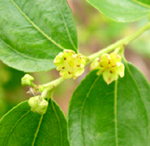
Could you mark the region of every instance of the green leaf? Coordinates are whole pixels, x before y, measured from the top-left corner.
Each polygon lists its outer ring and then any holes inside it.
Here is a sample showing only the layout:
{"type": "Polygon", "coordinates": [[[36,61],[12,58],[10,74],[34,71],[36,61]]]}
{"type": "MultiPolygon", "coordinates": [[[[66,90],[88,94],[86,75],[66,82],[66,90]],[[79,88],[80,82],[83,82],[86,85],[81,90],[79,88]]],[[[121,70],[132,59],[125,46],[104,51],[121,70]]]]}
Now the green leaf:
{"type": "Polygon", "coordinates": [[[143,75],[139,70],[130,64],[125,64],[125,77],[118,80],[108,85],[104,81],[102,76],[97,76],[95,71],[92,72],[83,80],[74,93],[71,100],[69,110],[69,137],[71,146],[129,146],[149,146],[150,144],[150,88],[149,84],[143,75]]]}
{"type": "Polygon", "coordinates": [[[63,114],[59,107],[56,105],[54,101],[50,100],[48,108],[46,114],[42,115],[35,113],[31,111],[27,101],[20,104],[14,108],[4,116],[0,122],[0,145],[3,146],[69,146],[68,140],[67,137],[67,124],[63,114]]]}
{"type": "Polygon", "coordinates": [[[116,21],[121,22],[129,22],[136,21],[142,18],[143,17],[148,16],[150,9],[137,4],[138,3],[135,3],[131,0],[87,0],[91,5],[97,9],[102,13],[108,17],[116,21]]]}
{"type": "Polygon", "coordinates": [[[150,1],[148,0],[132,0],[135,2],[140,5],[150,8],[150,1]]]}
{"type": "Polygon", "coordinates": [[[77,53],[77,34],[75,26],[73,19],[72,14],[66,0],[28,0],[30,1],[22,0],[0,0],[0,58],[3,62],[12,67],[23,71],[30,72],[46,71],[55,68],[53,61],[57,54],[65,49],[69,49],[73,50],[77,53]]]}

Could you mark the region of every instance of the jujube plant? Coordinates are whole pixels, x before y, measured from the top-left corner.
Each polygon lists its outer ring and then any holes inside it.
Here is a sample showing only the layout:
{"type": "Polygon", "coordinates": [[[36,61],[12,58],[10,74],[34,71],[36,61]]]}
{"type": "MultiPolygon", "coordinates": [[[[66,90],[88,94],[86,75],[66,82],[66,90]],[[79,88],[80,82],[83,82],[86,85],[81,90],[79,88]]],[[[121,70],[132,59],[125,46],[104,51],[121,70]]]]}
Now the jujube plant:
{"type": "MultiPolygon", "coordinates": [[[[21,146],[25,145],[30,146],[103,146],[150,146],[150,84],[142,73],[133,65],[127,61],[124,55],[124,51],[128,44],[146,31],[150,29],[150,22],[131,34],[102,49],[95,53],[88,56],[79,52],[78,48],[77,33],[76,28],[71,11],[66,0],[35,0],[31,1],[11,0],[0,0],[0,60],[5,64],[18,70],[26,72],[25,76],[21,79],[21,84],[29,88],[29,92],[33,94],[28,101],[24,101],[17,105],[7,113],[0,119],[0,146],[21,146]],[[70,79],[76,79],[83,74],[85,67],[90,63],[89,73],[81,82],[73,94],[70,101],[68,113],[66,119],[59,106],[55,102],[52,97],[56,87],[65,80],[70,79]],[[34,81],[34,77],[29,74],[35,72],[48,71],[56,68],[59,73],[60,77],[48,83],[37,85],[34,81]]],[[[110,0],[87,0],[87,2],[98,10],[108,18],[118,22],[131,22],[150,17],[150,2],[143,0],[124,0],[120,1],[110,0]]]]}

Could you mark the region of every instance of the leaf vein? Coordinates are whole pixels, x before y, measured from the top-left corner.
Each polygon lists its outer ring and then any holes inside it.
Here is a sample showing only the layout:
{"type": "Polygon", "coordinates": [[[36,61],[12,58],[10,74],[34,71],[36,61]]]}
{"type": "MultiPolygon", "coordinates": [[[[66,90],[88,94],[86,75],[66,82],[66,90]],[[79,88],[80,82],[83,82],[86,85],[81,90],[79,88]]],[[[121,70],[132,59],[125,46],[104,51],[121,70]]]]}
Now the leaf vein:
{"type": "MultiPolygon", "coordinates": [[[[149,121],[149,118],[147,117],[149,117],[147,112],[146,107],[142,98],[141,91],[138,84],[132,74],[126,61],[125,60],[126,67],[128,71],[131,76],[131,77],[135,83],[136,87],[137,85],[137,90],[138,90],[142,101],[145,108],[146,115],[147,119],[147,121],[149,121]]],[[[149,131],[150,123],[148,122],[148,128],[147,126],[148,134],[150,133],[149,131]]],[[[149,139],[148,137],[147,139],[149,139]]]]}
{"type": "Polygon", "coordinates": [[[61,139],[61,144],[60,146],[64,145],[62,143],[63,143],[62,139],[63,141],[62,134],[62,130],[59,117],[55,108],[53,104],[53,101],[51,100],[52,107],[55,113],[57,120],[59,124],[60,135],[61,139]]]}
{"type": "Polygon", "coordinates": [[[23,115],[21,117],[14,125],[10,131],[10,132],[7,137],[5,142],[4,146],[6,146],[6,145],[11,134],[17,125],[26,115],[30,113],[30,110],[28,111],[23,115]]]}
{"type": "Polygon", "coordinates": [[[13,4],[23,16],[27,19],[29,23],[31,23],[33,27],[37,29],[41,34],[55,45],[61,49],[66,49],[63,47],[55,41],[49,36],[44,32],[32,21],[31,20],[19,7],[13,0],[10,0],[13,4]]]}
{"type": "MultiPolygon", "coordinates": [[[[87,98],[88,98],[91,91],[94,87],[95,83],[96,83],[100,76],[98,76],[93,83],[90,88],[87,94],[86,95],[85,99],[81,107],[81,114],[80,119],[81,127],[81,131],[82,139],[84,137],[83,134],[82,120],[82,118],[83,108],[87,100],[87,98]]],[[[85,143],[86,142],[82,141],[83,145],[85,145],[85,143]]]]}
{"type": "Polygon", "coordinates": [[[115,122],[115,134],[116,142],[116,146],[118,146],[118,130],[117,123],[118,125],[117,116],[117,79],[115,82],[115,86],[114,99],[114,114],[115,118],[114,116],[115,120],[114,118],[115,122]]]}
{"type": "MultiPolygon", "coordinates": [[[[67,32],[69,39],[75,50],[77,50],[77,48],[75,47],[75,45],[70,35],[70,33],[69,31],[63,15],[61,11],[59,10],[59,7],[58,10],[62,18],[62,20],[63,20],[66,30],[66,32],[67,32]]],[[[56,4],[55,4],[56,5],[56,4]]],[[[57,6],[56,7],[57,7],[57,6]]]]}
{"type": "Polygon", "coordinates": [[[3,41],[0,37],[0,39],[4,45],[5,45],[13,51],[19,55],[24,57],[25,58],[26,58],[37,61],[46,62],[50,62],[54,60],[49,59],[51,60],[39,59],[31,57],[28,56],[19,52],[13,48],[8,44],[5,42],[4,43],[4,39],[3,41]]]}
{"type": "Polygon", "coordinates": [[[39,130],[41,126],[43,119],[43,115],[41,115],[38,126],[36,130],[32,144],[32,146],[34,146],[34,145],[36,141],[37,136],[39,132],[39,130]]]}

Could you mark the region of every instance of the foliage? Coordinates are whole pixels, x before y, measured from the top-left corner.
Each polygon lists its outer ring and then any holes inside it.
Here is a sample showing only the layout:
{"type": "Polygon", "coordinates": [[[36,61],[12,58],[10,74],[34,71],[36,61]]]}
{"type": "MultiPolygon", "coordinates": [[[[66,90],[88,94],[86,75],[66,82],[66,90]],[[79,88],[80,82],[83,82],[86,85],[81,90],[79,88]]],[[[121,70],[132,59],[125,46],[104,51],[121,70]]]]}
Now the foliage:
{"type": "MultiPolygon", "coordinates": [[[[0,119],[0,146],[41,145],[45,146],[49,145],[54,146],[119,146],[128,146],[149,146],[150,144],[150,89],[150,84],[141,72],[133,65],[128,62],[124,56],[124,51],[128,44],[150,28],[150,21],[145,25],[133,33],[93,54],[87,56],[79,52],[77,33],[72,14],[66,0],[35,0],[31,1],[17,0],[0,0],[0,51],[0,60],[7,65],[18,70],[12,70],[15,72],[10,82],[6,83],[10,77],[9,72],[2,68],[1,71],[0,81],[1,85],[10,89],[17,88],[21,80],[23,85],[29,86],[30,91],[34,96],[27,101],[22,102],[13,108],[0,119]],[[52,97],[53,89],[66,79],[71,78],[75,79],[82,74],[84,70],[84,66],[88,65],[90,63],[93,70],[82,81],[74,92],[71,98],[67,119],[65,117],[59,106],[55,102],[52,97]],[[61,77],[50,82],[38,85],[34,83],[34,79],[31,75],[27,74],[22,78],[24,73],[19,71],[24,71],[29,73],[45,71],[53,69],[57,67],[60,72],[61,77]]],[[[148,17],[150,13],[150,3],[146,0],[124,0],[120,1],[108,0],[88,0],[86,1],[106,16],[118,22],[131,22],[139,20],[144,17],[148,17]]],[[[97,29],[99,22],[96,15],[93,19],[96,25],[88,26],[84,29],[79,28],[79,34],[83,33],[83,37],[79,38],[83,42],[89,39],[93,30],[99,36],[97,29]],[[87,28],[89,32],[85,33],[87,28]]],[[[135,49],[149,56],[149,45],[145,45],[144,52],[136,41],[133,45],[135,49]]],[[[119,25],[121,30],[125,28],[122,24],[117,24],[117,28],[111,25],[116,30],[106,32],[112,38],[117,31],[119,25]]],[[[0,98],[0,106],[4,105],[4,111],[6,111],[5,101],[0,98]]],[[[147,37],[142,39],[143,43],[149,36],[147,33],[147,37]]],[[[1,97],[3,90],[0,85],[1,97]]],[[[101,17],[106,20],[104,16],[101,17]]]]}

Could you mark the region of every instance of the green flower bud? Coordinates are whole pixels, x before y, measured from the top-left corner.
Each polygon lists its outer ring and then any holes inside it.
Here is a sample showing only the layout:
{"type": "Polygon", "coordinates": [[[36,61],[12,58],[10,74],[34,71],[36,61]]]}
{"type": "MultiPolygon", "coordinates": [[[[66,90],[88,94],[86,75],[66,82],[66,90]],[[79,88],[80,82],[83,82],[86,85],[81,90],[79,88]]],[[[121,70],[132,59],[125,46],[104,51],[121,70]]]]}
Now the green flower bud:
{"type": "Polygon", "coordinates": [[[25,85],[32,86],[33,84],[34,77],[30,76],[32,75],[26,74],[26,75],[25,74],[23,78],[22,76],[21,83],[22,85],[27,86],[25,85]]]}
{"type": "Polygon", "coordinates": [[[114,52],[110,54],[103,54],[100,58],[96,58],[92,63],[90,68],[91,70],[98,69],[100,70],[97,72],[97,76],[98,75],[102,74],[104,79],[105,80],[107,84],[109,84],[113,81],[118,79],[119,76],[122,77],[124,76],[124,66],[121,62],[121,57],[115,53],[114,52]]]}
{"type": "Polygon", "coordinates": [[[33,112],[41,114],[41,115],[46,113],[48,105],[48,102],[40,96],[34,96],[36,97],[31,97],[28,101],[29,106],[31,107],[31,111],[33,111],[33,112]]]}
{"type": "Polygon", "coordinates": [[[71,78],[75,79],[79,76],[84,72],[84,68],[86,63],[87,62],[83,59],[81,54],[76,54],[74,51],[70,50],[64,50],[64,51],[58,54],[54,60],[54,64],[58,67],[56,68],[59,72],[60,70],[60,76],[61,76],[66,79],[71,78]]]}

